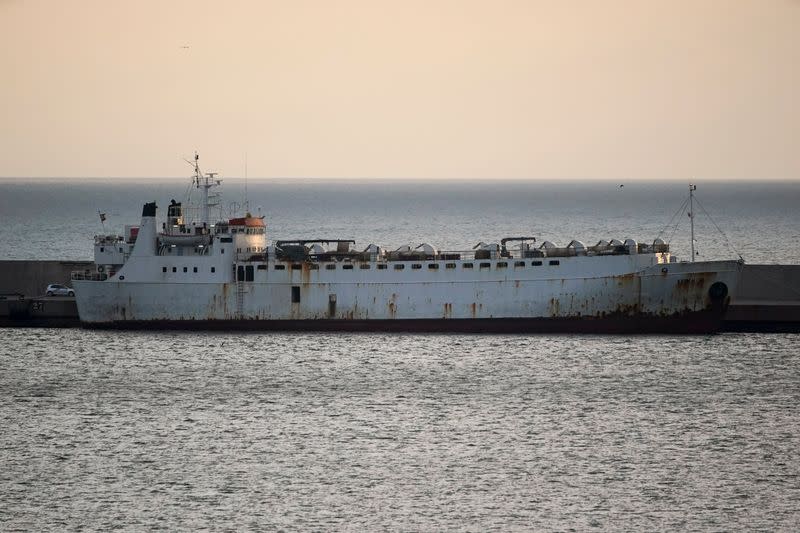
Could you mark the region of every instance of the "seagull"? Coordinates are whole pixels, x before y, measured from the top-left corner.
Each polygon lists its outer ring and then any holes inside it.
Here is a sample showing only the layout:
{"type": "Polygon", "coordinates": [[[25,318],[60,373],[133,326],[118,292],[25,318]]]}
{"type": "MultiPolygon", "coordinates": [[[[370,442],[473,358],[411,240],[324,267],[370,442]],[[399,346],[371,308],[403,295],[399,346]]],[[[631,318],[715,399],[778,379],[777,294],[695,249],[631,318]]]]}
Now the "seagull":
{"type": "Polygon", "coordinates": [[[188,45],[183,45],[181,46],[180,47],[180,48],[184,49],[188,49],[191,47],[188,45]]]}
{"type": "Polygon", "coordinates": [[[624,188],[624,184],[620,184],[619,187],[620,188],[624,188]]]}

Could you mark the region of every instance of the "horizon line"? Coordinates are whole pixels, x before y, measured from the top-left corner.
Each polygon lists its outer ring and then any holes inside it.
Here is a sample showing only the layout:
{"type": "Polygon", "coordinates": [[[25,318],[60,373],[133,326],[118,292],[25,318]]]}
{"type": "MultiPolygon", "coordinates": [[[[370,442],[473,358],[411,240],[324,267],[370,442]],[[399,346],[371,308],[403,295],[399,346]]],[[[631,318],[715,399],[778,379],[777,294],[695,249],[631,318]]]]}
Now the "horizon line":
{"type": "MultiPolygon", "coordinates": [[[[610,182],[619,183],[672,182],[710,181],[721,182],[800,182],[800,177],[707,177],[699,176],[687,178],[683,177],[649,177],[645,178],[627,177],[556,177],[552,178],[544,177],[477,177],[473,176],[457,177],[383,176],[280,176],[265,177],[236,176],[219,176],[220,180],[251,181],[290,181],[294,180],[313,181],[424,181],[455,182],[462,181],[551,182],[610,182]]],[[[150,181],[161,180],[190,180],[192,176],[182,176],[0,176],[1,181],[19,181],[30,180],[35,181],[58,180],[85,180],[89,181],[104,180],[146,180],[150,181]]]]}

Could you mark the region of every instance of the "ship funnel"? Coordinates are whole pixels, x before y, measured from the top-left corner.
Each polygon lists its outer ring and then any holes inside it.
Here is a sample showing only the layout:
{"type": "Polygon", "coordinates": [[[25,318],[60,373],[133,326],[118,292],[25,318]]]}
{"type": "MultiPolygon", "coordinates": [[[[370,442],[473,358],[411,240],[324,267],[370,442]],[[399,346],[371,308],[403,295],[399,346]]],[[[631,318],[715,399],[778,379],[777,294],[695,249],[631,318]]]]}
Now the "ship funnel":
{"type": "Polygon", "coordinates": [[[156,251],[157,234],[156,217],[156,213],[157,207],[155,202],[145,203],[143,207],[141,222],[137,238],[136,243],[131,254],[133,256],[150,256],[155,255],[156,251]]]}

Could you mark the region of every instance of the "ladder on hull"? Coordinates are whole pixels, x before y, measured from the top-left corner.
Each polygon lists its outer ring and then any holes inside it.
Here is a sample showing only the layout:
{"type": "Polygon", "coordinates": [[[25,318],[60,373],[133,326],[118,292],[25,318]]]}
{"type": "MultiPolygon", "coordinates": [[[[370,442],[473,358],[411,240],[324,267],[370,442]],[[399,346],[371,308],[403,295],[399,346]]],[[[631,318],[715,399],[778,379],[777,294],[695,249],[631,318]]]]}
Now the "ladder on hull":
{"type": "Polygon", "coordinates": [[[237,318],[243,318],[244,298],[245,292],[244,281],[237,279],[236,284],[236,314],[237,318]]]}

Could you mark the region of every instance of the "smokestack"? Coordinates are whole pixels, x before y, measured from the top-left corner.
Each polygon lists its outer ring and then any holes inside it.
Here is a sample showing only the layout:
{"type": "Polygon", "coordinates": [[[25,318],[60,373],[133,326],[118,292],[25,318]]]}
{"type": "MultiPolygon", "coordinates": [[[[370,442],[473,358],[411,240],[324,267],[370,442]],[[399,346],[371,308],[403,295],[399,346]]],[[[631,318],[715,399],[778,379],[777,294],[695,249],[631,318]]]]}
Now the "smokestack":
{"type": "Polygon", "coordinates": [[[155,202],[145,203],[143,207],[141,222],[137,238],[131,256],[150,256],[155,255],[156,251],[157,232],[156,219],[156,213],[157,207],[155,202]]]}

